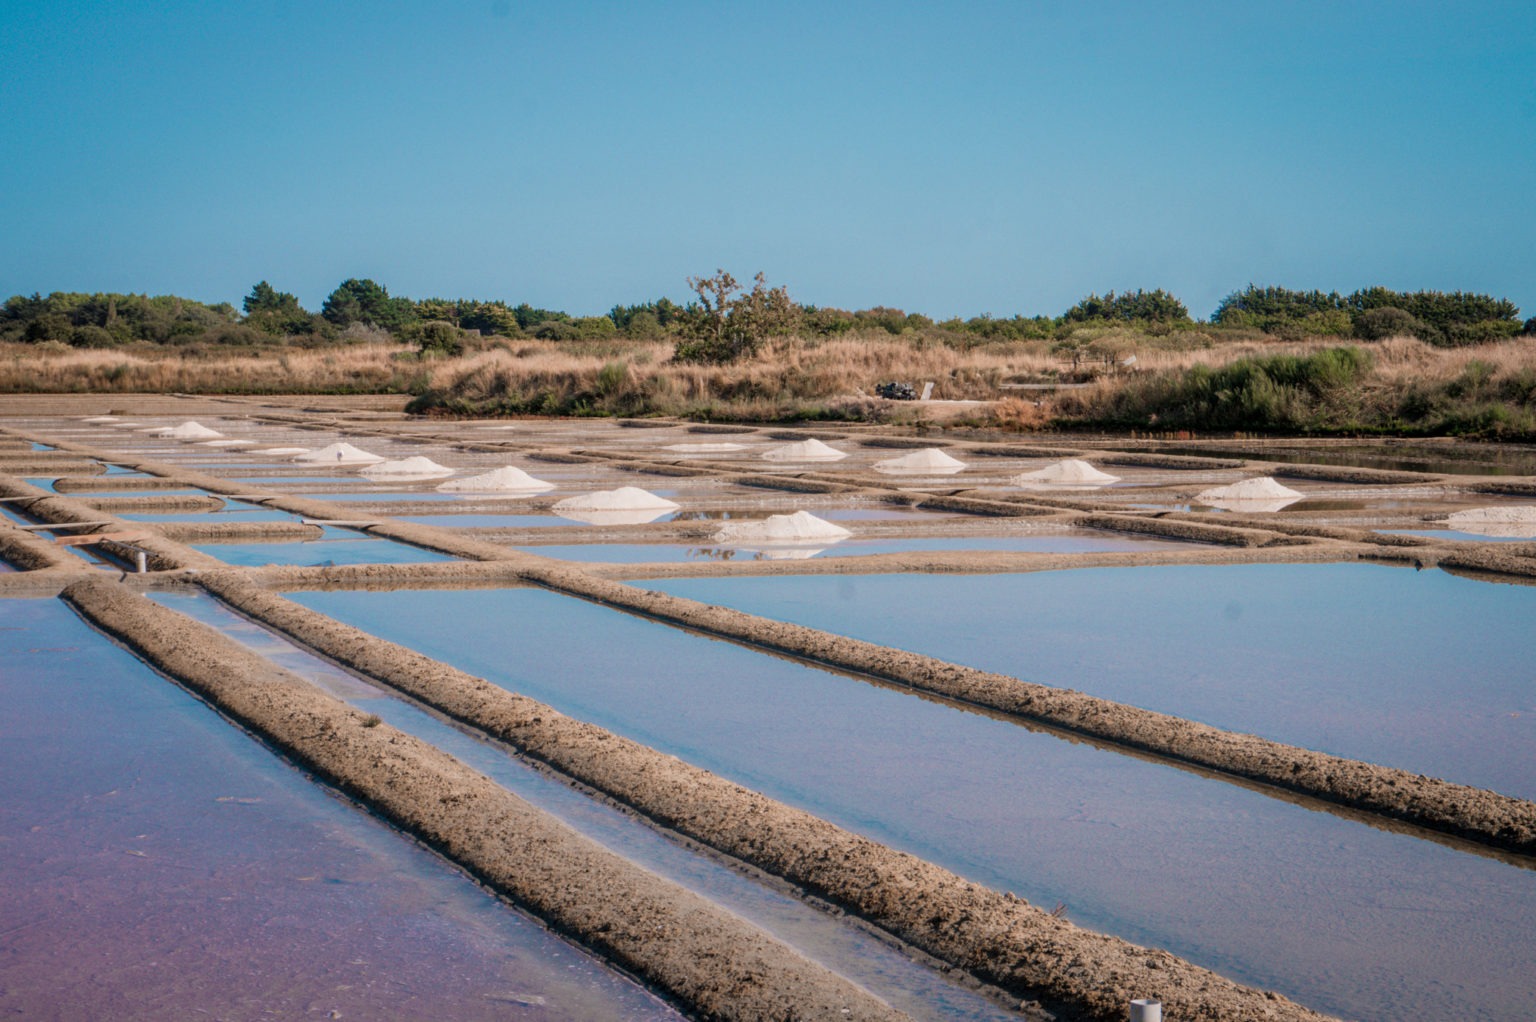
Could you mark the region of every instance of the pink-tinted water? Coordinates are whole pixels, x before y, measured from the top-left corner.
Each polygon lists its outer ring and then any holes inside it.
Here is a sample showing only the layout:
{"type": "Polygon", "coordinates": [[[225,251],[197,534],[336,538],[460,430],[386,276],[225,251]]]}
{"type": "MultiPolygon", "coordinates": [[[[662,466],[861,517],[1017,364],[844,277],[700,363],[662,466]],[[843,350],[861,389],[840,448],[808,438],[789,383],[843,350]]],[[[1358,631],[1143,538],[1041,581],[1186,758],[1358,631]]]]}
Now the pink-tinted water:
{"type": "Polygon", "coordinates": [[[654,997],[496,900],[439,858],[320,788],[196,700],[93,632],[56,600],[0,601],[0,1009],[0,1015],[37,1020],[116,1019],[664,1019],[681,1017],[654,997]]]}

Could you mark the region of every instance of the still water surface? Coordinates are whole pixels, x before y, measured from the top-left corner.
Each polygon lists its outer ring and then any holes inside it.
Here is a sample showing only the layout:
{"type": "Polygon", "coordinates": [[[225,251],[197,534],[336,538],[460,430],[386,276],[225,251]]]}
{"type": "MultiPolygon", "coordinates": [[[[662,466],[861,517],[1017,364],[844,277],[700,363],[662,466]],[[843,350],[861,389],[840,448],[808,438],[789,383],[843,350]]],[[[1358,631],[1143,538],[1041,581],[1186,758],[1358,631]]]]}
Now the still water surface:
{"type": "Polygon", "coordinates": [[[992,887],[1016,892],[1083,925],[1172,950],[1245,982],[1277,990],[1324,1011],[1385,1022],[1406,1017],[1516,1017],[1529,994],[1528,976],[1536,973],[1536,883],[1528,870],[1300,807],[1227,784],[654,624],[577,600],[533,590],[296,593],[294,600],[663,750],[992,887]]]}
{"type": "Polygon", "coordinates": [[[499,902],[445,862],[317,786],[192,697],[90,629],[59,601],[10,599],[0,602],[0,862],[0,1014],[31,1019],[342,1018],[502,1019],[522,1013],[567,1020],[674,1019],[681,1017],[646,992],[499,902]]]}
{"type": "Polygon", "coordinates": [[[1176,715],[1301,746],[1485,787],[1523,798],[1536,798],[1536,664],[1528,650],[1536,629],[1536,587],[1492,584],[1442,573],[1371,564],[1135,567],[962,577],[926,575],[687,580],[645,583],[652,588],[1176,715]]]}

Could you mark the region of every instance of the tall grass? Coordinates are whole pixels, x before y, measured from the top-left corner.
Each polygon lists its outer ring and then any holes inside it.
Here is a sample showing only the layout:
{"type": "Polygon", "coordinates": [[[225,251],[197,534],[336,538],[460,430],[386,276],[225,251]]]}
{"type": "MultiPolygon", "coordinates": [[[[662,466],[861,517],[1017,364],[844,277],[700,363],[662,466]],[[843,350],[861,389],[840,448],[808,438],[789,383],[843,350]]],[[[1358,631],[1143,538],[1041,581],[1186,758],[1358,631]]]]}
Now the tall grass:
{"type": "Polygon", "coordinates": [[[410,349],[380,343],[307,350],[76,349],[57,343],[0,345],[0,393],[9,393],[414,394],[416,411],[444,414],[667,415],[746,421],[813,419],[905,420],[924,415],[919,403],[876,401],[872,395],[878,382],[935,383],[933,398],[996,402],[990,421],[1000,428],[1026,430],[1051,427],[1436,434],[1536,438],[1536,343],[1523,339],[1463,348],[1436,348],[1406,337],[1342,348],[1326,341],[1277,342],[1257,332],[1217,343],[1197,330],[1152,336],[1107,326],[1082,339],[1075,368],[1058,341],[1014,340],[955,347],[919,333],[872,330],[774,342],[756,359],[723,366],[673,363],[671,342],[495,340],[459,358],[425,357],[410,349]],[[1089,379],[1089,387],[1054,393],[1009,391],[1004,384],[1089,379]]]}
{"type": "Polygon", "coordinates": [[[147,347],[140,351],[77,349],[60,344],[0,344],[0,393],[101,393],[314,394],[397,393],[426,388],[430,375],[419,362],[398,357],[406,350],[393,346],[368,346],[258,353],[185,352],[147,347]]]}

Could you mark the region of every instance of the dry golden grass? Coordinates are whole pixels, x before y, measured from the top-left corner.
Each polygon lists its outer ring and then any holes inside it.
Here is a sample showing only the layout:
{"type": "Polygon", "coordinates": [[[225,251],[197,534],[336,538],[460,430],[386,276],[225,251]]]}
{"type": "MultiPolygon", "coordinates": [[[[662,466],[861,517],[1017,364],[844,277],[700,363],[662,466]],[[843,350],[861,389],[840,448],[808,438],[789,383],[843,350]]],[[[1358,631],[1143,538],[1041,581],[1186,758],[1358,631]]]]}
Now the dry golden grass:
{"type": "Polygon", "coordinates": [[[375,393],[401,389],[421,368],[396,356],[407,349],[391,346],[362,346],[260,353],[214,351],[77,349],[46,343],[0,345],[0,392],[19,393],[171,393],[375,393]]]}
{"type": "MultiPolygon", "coordinates": [[[[1011,341],[957,348],[922,334],[895,336],[880,330],[772,342],[758,358],[727,366],[673,363],[671,342],[495,340],[460,358],[419,358],[413,349],[383,344],[271,351],[155,349],[81,350],[54,343],[0,346],[0,393],[429,394],[423,407],[453,414],[660,414],[767,421],[800,418],[910,419],[921,415],[921,405],[875,401],[875,385],[889,381],[934,384],[933,399],[996,402],[988,419],[1000,427],[1027,430],[1046,427],[1054,411],[1100,407],[1127,379],[1146,380],[1203,365],[1216,368],[1239,359],[1283,354],[1306,355],[1345,343],[1335,339],[1281,342],[1256,334],[1213,338],[1194,331],[1154,337],[1110,327],[1084,334],[1075,366],[1068,353],[1044,340],[1011,341]],[[1089,379],[1092,385],[1052,398],[1041,392],[1010,395],[1004,384],[1089,379]]],[[[1408,337],[1358,345],[1371,354],[1373,367],[1363,389],[1378,394],[1384,408],[1399,395],[1445,388],[1481,399],[1505,379],[1536,374],[1536,354],[1524,339],[1459,349],[1434,348],[1408,337]],[[1467,378],[1484,388],[1474,396],[1467,378]]]]}

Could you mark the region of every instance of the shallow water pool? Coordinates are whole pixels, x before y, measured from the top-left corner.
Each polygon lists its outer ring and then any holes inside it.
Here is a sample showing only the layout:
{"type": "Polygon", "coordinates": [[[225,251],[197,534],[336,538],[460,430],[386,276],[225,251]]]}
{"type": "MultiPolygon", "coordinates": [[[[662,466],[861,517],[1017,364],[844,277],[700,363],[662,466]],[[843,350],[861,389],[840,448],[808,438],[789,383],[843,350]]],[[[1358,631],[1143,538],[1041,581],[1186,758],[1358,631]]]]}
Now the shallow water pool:
{"type": "Polygon", "coordinates": [[[709,544],[595,544],[523,545],[515,548],[523,551],[572,561],[630,563],[706,560],[735,561],[868,556],[873,554],[957,551],[994,551],[1060,553],[1187,548],[1188,543],[1085,530],[1069,534],[1057,533],[1002,537],[854,538],[824,546],[751,548],[746,546],[720,546],[709,544]]]}
{"type": "Polygon", "coordinates": [[[1020,1017],[977,991],[966,989],[865,932],[775,886],[766,885],[717,858],[670,839],[633,816],[594,799],[566,782],[509,754],[504,747],[475,736],[320,659],[233,612],[204,594],[170,592],[153,594],[156,601],[211,626],[340,699],[434,745],[616,853],[724,907],[778,937],[809,958],[861,984],[917,1020],[932,1022],[1000,1022],[1020,1017]]]}
{"type": "Polygon", "coordinates": [[[1061,902],[1072,921],[1174,951],[1246,982],[1281,991],[1321,1010],[1385,1022],[1415,1012],[1446,1017],[1513,1017],[1529,994],[1524,978],[1536,971],[1536,887],[1528,870],[1307,809],[1230,784],[1050,735],[537,590],[295,593],[292,599],[597,723],[1000,890],[1012,890],[1047,908],[1061,902]]]}
{"type": "Polygon", "coordinates": [[[0,1013],[28,1018],[149,1020],[212,1017],[505,1019],[513,1012],[563,1020],[680,1018],[649,994],[501,903],[434,855],[317,786],[199,702],[90,629],[57,600],[0,600],[0,776],[7,778],[4,811],[0,813],[0,932],[0,1013]]]}
{"type": "Polygon", "coordinates": [[[1301,746],[1442,777],[1524,798],[1536,798],[1536,662],[1529,656],[1529,639],[1536,630],[1536,587],[1489,584],[1439,572],[1360,564],[1134,567],[984,576],[861,576],[647,581],[652,588],[1176,715],[1301,746]]]}
{"type": "Polygon", "coordinates": [[[194,544],[193,548],[232,565],[250,567],[270,565],[312,566],[370,564],[406,564],[450,561],[456,559],[448,555],[406,544],[327,527],[326,538],[302,542],[194,544]]]}

